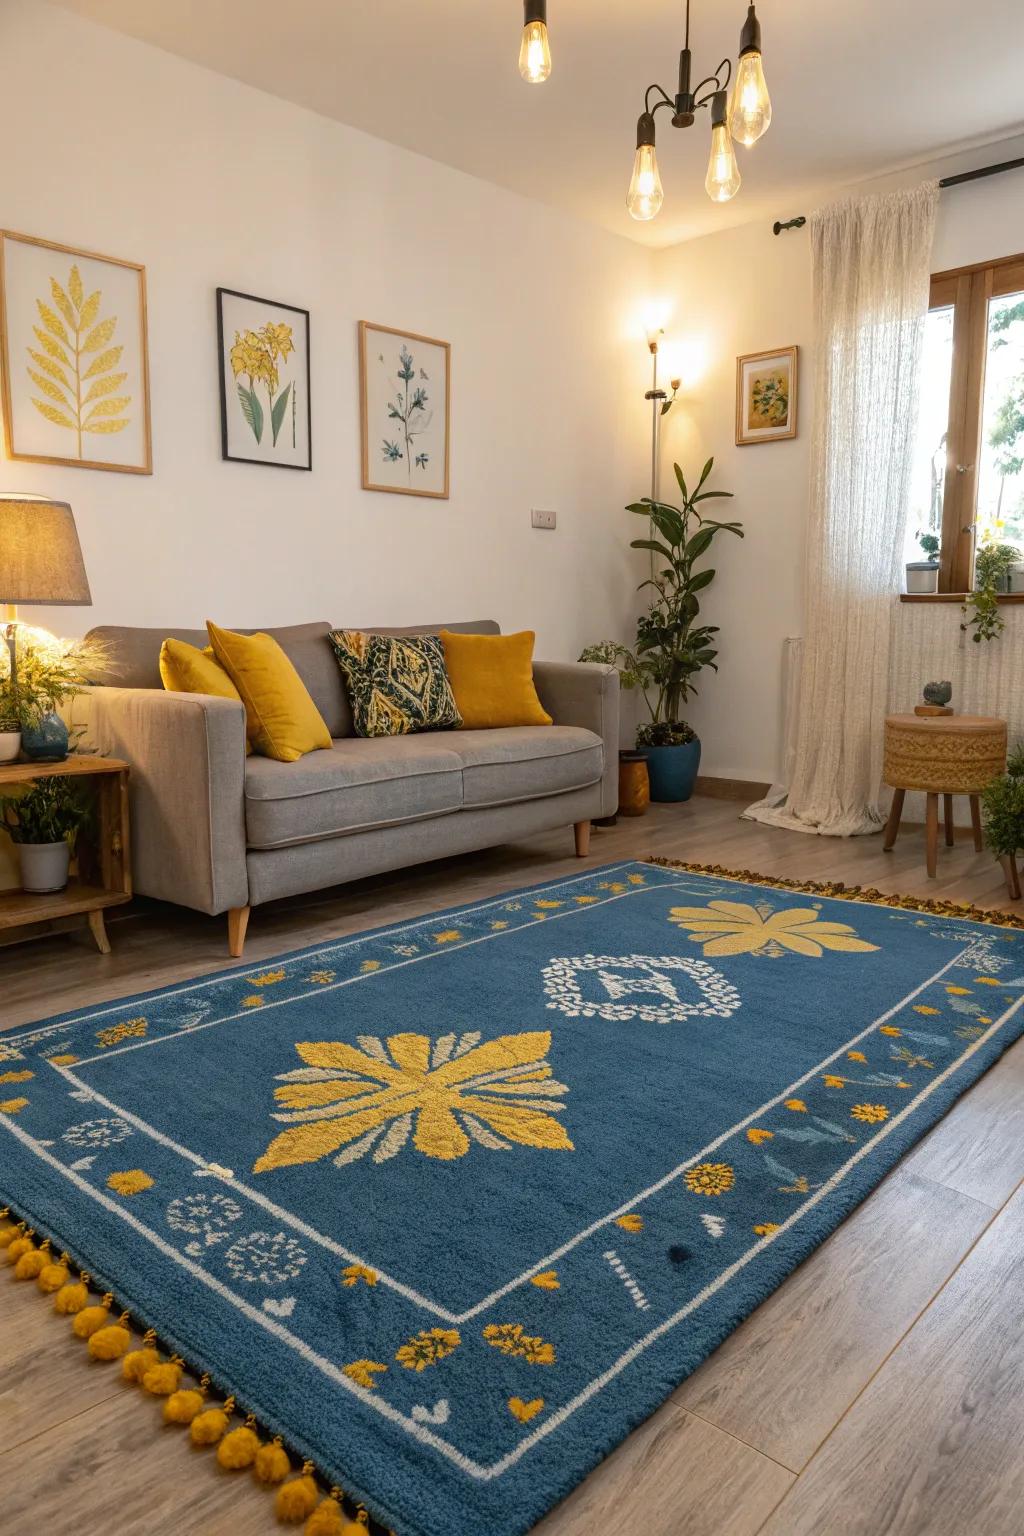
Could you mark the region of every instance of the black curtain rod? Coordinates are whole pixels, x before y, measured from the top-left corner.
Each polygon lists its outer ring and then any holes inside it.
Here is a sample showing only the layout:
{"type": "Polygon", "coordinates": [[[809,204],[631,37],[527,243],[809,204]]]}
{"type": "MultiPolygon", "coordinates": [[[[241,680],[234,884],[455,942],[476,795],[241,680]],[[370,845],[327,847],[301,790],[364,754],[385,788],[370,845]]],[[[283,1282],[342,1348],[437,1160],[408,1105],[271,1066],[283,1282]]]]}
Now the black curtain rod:
{"type": "MultiPolygon", "coordinates": [[[[939,188],[943,189],[964,184],[1015,169],[1024,168],[1024,157],[1022,157],[942,178],[938,182],[939,188]]],[[[776,235],[785,230],[803,227],[807,221],[803,215],[786,221],[775,221],[772,232],[776,235]]]]}

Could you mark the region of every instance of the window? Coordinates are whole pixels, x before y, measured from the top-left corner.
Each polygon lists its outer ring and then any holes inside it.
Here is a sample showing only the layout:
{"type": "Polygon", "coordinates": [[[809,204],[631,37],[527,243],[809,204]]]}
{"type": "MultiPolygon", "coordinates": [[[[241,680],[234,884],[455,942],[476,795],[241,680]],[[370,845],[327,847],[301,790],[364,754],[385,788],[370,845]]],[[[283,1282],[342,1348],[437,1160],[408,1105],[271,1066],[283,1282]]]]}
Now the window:
{"type": "Polygon", "coordinates": [[[906,560],[922,559],[921,534],[931,534],[939,541],[939,594],[958,594],[972,589],[976,545],[996,542],[1019,546],[1024,563],[1024,255],[933,276],[925,336],[919,422],[913,462],[911,504],[906,536],[906,560]]]}

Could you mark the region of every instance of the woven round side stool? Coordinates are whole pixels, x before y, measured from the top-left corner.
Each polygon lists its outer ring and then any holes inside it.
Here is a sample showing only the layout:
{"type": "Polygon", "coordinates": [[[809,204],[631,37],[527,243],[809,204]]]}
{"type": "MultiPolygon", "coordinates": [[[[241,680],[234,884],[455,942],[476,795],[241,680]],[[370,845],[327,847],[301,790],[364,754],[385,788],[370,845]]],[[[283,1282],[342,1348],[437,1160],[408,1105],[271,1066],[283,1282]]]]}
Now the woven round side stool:
{"type": "Polygon", "coordinates": [[[886,717],[883,778],[895,791],[884,837],[884,849],[889,852],[896,841],[906,790],[926,792],[926,856],[928,877],[935,878],[937,865],[938,797],[942,794],[946,845],[953,845],[953,794],[969,795],[975,850],[983,848],[978,794],[1006,768],[1007,723],[999,718],[967,715],[931,716],[893,715],[886,717]]]}

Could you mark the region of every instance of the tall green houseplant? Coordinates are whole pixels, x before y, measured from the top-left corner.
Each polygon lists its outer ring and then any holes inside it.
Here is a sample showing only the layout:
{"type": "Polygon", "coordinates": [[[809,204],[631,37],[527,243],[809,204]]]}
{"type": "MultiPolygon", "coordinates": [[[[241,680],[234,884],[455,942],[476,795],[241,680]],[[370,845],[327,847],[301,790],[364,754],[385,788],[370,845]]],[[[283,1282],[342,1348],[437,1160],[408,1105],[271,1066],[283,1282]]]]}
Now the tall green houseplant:
{"type": "Polygon", "coordinates": [[[717,671],[715,637],[719,627],[702,622],[699,595],[714,581],[715,568],[700,565],[719,533],[729,532],[743,538],[742,524],[708,519],[697,508],[708,500],[732,498],[732,492],[704,489],[714,467],[713,457],[706,462],[695,487],[690,491],[679,465],[673,466],[682,498],[680,507],[646,497],[626,509],[651,521],[650,537],[631,540],[631,548],[652,552],[652,574],[637,590],[654,589],[654,600],[638,620],[635,647],[607,641],[586,648],[579,659],[616,665],[624,688],[640,687],[651,719],[638,728],[636,745],[647,752],[654,799],[689,799],[699,763],[700,743],[682,715],[686,700],[697,691],[694,680],[705,666],[717,671]]]}

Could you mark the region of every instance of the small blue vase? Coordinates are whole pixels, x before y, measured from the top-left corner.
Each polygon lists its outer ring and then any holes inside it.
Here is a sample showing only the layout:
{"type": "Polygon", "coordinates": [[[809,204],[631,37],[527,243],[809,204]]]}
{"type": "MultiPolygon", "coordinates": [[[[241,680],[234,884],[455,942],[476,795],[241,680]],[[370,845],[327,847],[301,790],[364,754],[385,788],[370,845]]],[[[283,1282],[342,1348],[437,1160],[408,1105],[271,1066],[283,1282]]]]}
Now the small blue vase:
{"type": "Polygon", "coordinates": [[[646,745],[642,750],[647,757],[651,799],[658,802],[679,802],[688,800],[693,793],[701,756],[701,743],[697,737],[690,742],[676,745],[651,747],[646,745]]]}
{"type": "Polygon", "coordinates": [[[37,723],[23,725],[21,743],[23,753],[29,760],[41,762],[61,762],[68,756],[69,734],[66,724],[56,712],[49,712],[41,717],[37,723]]]}

